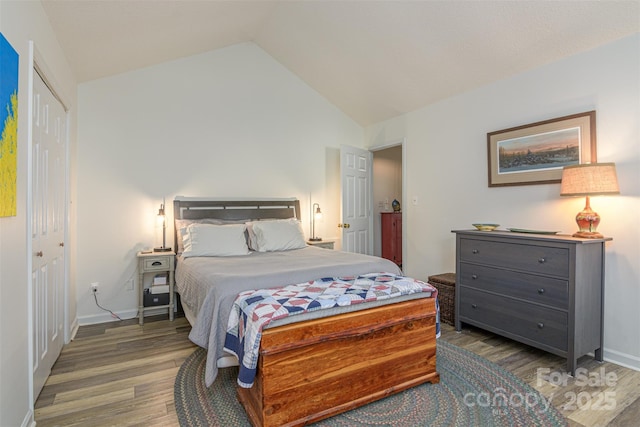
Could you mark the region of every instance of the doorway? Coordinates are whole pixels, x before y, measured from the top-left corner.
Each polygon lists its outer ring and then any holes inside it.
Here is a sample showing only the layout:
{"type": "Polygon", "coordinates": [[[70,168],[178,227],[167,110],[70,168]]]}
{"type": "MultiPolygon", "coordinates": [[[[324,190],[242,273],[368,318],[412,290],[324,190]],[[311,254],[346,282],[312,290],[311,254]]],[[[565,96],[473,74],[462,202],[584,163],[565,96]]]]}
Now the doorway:
{"type": "MultiPolygon", "coordinates": [[[[373,176],[372,180],[373,218],[374,255],[381,256],[382,252],[381,227],[381,213],[394,211],[392,204],[395,199],[400,203],[401,210],[404,205],[404,187],[403,179],[404,175],[403,162],[403,146],[404,141],[397,142],[388,144],[383,147],[375,149],[371,149],[373,156],[373,176]]],[[[404,238],[407,234],[405,225],[402,230],[402,246],[404,251],[405,244],[404,238]]]]}

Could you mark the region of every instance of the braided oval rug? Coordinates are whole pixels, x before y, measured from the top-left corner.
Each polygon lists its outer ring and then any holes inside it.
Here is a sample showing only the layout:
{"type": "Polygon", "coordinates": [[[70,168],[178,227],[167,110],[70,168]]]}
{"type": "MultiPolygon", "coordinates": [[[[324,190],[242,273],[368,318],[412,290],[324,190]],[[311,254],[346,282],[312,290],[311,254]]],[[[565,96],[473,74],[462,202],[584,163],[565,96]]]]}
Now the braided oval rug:
{"type": "MultiPolygon", "coordinates": [[[[499,366],[468,351],[438,339],[437,350],[437,369],[440,375],[440,384],[423,384],[342,414],[317,422],[314,426],[334,427],[341,426],[392,426],[396,427],[437,426],[483,427],[490,426],[568,426],[567,421],[541,394],[524,382],[499,366]]],[[[174,388],[176,411],[181,427],[238,426],[251,426],[242,406],[237,399],[235,389],[237,368],[221,368],[214,384],[208,389],[204,384],[205,350],[199,348],[185,360],[177,375],[174,388]]]]}

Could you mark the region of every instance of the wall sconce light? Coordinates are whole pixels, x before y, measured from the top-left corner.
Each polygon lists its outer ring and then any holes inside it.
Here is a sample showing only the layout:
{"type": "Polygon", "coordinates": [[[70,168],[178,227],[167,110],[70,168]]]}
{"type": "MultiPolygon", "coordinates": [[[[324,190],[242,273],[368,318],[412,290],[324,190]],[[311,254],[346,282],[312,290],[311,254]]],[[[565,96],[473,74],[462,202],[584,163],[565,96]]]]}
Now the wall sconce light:
{"type": "Polygon", "coordinates": [[[619,194],[619,187],[614,163],[595,163],[591,164],[582,164],[563,167],[560,196],[586,196],[586,204],[584,210],[577,214],[576,219],[579,230],[572,236],[583,238],[601,238],[604,236],[596,231],[598,225],[600,221],[600,216],[590,208],[590,196],[597,195],[602,195],[619,194]]]}
{"type": "Polygon", "coordinates": [[[315,224],[316,220],[320,220],[322,217],[322,213],[320,207],[318,203],[314,203],[312,206],[313,219],[312,220],[312,237],[308,240],[313,241],[322,241],[322,238],[316,236],[315,233],[315,224]]]}
{"type": "Polygon", "coordinates": [[[155,252],[170,252],[171,248],[166,247],[166,227],[165,204],[165,200],[163,197],[163,202],[160,206],[157,216],[158,222],[162,224],[162,247],[157,247],[152,250],[155,252]]]}

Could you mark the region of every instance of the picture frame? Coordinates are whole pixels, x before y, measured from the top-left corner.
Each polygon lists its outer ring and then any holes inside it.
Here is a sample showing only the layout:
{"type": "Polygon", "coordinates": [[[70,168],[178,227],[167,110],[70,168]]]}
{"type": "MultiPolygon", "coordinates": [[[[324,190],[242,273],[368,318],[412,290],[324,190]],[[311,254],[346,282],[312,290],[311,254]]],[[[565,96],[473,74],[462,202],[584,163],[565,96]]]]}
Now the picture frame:
{"type": "Polygon", "coordinates": [[[4,36],[0,32],[0,217],[17,216],[17,162],[18,140],[18,89],[19,67],[19,55],[4,36]]]}
{"type": "Polygon", "coordinates": [[[597,162],[596,143],[596,111],[589,111],[487,133],[488,155],[488,187],[544,184],[561,182],[562,170],[564,166],[585,163],[593,163],[597,162]]]}

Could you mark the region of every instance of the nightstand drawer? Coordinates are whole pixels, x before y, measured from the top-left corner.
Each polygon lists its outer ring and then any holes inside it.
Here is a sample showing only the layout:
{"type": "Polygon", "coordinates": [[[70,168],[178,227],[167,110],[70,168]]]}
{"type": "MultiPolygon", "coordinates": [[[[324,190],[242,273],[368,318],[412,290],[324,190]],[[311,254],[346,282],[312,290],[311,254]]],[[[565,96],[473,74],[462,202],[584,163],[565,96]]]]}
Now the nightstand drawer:
{"type": "Polygon", "coordinates": [[[528,301],[547,305],[563,309],[568,309],[568,281],[566,280],[552,278],[479,265],[465,263],[461,263],[457,277],[460,285],[496,293],[528,301]]]}
{"type": "Polygon", "coordinates": [[[155,271],[153,270],[166,271],[170,266],[170,258],[165,256],[163,257],[156,257],[158,258],[150,257],[144,259],[144,270],[147,271],[155,271]]]}
{"type": "Polygon", "coordinates": [[[520,242],[515,241],[511,243],[484,240],[468,239],[460,239],[460,260],[475,263],[520,270],[563,277],[568,277],[569,271],[569,252],[567,248],[536,245],[524,245],[520,242]]]}
{"type": "Polygon", "coordinates": [[[519,338],[544,345],[562,351],[566,351],[568,346],[567,330],[568,326],[568,316],[566,312],[517,301],[509,298],[482,292],[472,289],[463,289],[460,301],[460,319],[479,326],[486,326],[506,332],[519,338]]]}

